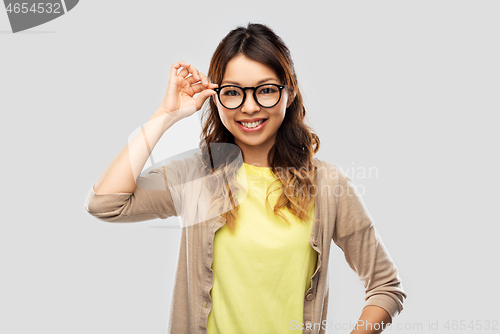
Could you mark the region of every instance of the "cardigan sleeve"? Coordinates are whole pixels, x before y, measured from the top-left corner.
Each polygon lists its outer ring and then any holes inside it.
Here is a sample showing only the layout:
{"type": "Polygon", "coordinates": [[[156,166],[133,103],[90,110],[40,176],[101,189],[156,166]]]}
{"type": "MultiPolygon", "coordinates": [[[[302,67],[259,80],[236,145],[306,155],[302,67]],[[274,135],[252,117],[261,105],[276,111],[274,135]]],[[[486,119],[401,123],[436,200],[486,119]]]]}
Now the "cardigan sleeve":
{"type": "Polygon", "coordinates": [[[167,173],[167,166],[160,166],[140,176],[137,181],[137,187],[133,193],[119,193],[97,194],[96,195],[93,184],[90,190],[85,201],[84,207],[87,212],[100,220],[107,222],[136,222],[150,220],[158,218],[163,219],[173,216],[177,216],[177,213],[167,179],[167,176],[176,178],[174,172],[167,173]]]}
{"type": "Polygon", "coordinates": [[[373,220],[368,211],[352,180],[341,168],[337,167],[339,183],[335,190],[337,198],[337,213],[333,236],[334,243],[342,249],[346,260],[350,267],[355,271],[365,287],[365,307],[371,305],[382,307],[392,318],[401,312],[403,308],[403,302],[407,297],[396,267],[374,226],[373,220]]]}

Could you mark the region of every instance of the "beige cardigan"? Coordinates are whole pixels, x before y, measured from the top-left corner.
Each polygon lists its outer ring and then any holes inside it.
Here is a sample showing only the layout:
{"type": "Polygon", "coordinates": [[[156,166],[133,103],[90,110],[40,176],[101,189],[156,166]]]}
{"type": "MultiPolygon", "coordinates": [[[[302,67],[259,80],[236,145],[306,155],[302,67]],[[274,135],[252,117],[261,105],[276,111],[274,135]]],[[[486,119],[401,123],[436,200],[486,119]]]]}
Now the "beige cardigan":
{"type": "MultiPolygon", "coordinates": [[[[205,205],[200,200],[201,187],[190,181],[204,177],[200,153],[184,159],[177,160],[143,173],[138,180],[138,186],[134,193],[96,194],[92,186],[85,202],[85,209],[93,216],[106,222],[134,222],[180,216],[183,220],[178,261],[170,310],[168,332],[173,334],[206,333],[207,320],[212,304],[210,293],[213,283],[213,273],[211,266],[213,259],[212,247],[215,233],[225,222],[218,216],[198,223],[192,221],[199,206],[205,205]]],[[[375,305],[383,308],[393,317],[400,313],[407,295],[404,291],[398,270],[373,225],[373,221],[351,179],[338,165],[315,159],[314,163],[318,168],[317,185],[318,193],[315,204],[315,218],[322,220],[314,222],[309,242],[318,255],[317,267],[311,279],[311,286],[304,296],[303,333],[325,333],[329,290],[328,270],[331,241],[343,250],[347,263],[357,273],[365,288],[365,305],[375,305]]]]}

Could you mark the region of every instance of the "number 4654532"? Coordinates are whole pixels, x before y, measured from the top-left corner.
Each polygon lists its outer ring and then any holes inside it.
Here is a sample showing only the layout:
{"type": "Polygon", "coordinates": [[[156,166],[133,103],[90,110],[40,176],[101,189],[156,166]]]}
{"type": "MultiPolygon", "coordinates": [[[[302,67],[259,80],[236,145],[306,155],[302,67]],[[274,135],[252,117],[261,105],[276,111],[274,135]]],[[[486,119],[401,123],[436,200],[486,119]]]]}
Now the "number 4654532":
{"type": "Polygon", "coordinates": [[[455,320],[451,321],[449,320],[444,324],[444,328],[448,330],[498,330],[498,321],[496,320],[491,321],[487,320],[473,320],[468,322],[465,320],[455,320]]]}
{"type": "Polygon", "coordinates": [[[52,14],[50,13],[60,14],[61,7],[60,3],[33,3],[30,8],[29,3],[9,3],[6,9],[8,13],[29,13],[27,12],[36,13],[47,13],[52,14]]]}

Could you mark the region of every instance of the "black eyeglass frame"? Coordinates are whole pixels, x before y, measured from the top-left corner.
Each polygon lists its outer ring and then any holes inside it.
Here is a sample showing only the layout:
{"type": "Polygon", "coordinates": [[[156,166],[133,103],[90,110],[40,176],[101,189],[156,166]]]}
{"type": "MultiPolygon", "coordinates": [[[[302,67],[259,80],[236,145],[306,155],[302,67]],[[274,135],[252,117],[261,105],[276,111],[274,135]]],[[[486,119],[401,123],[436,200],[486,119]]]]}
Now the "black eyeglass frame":
{"type": "Polygon", "coordinates": [[[212,89],[217,93],[217,95],[220,103],[227,109],[236,109],[242,106],[244,103],[246,99],[247,93],[246,95],[246,90],[250,89],[253,90],[252,94],[256,103],[260,106],[264,108],[271,108],[275,106],[280,102],[282,95],[282,90],[287,86],[283,85],[280,85],[272,83],[267,83],[254,87],[242,87],[234,85],[227,85],[212,89]],[[220,96],[220,92],[223,88],[227,88],[225,87],[233,87],[241,89],[243,92],[243,98],[241,103],[237,107],[229,108],[224,105],[221,100],[220,96]],[[266,86],[270,86],[268,85],[276,86],[279,90],[279,97],[277,101],[274,105],[270,106],[264,106],[260,103],[259,102],[256,95],[256,90],[261,87],[266,86]]]}

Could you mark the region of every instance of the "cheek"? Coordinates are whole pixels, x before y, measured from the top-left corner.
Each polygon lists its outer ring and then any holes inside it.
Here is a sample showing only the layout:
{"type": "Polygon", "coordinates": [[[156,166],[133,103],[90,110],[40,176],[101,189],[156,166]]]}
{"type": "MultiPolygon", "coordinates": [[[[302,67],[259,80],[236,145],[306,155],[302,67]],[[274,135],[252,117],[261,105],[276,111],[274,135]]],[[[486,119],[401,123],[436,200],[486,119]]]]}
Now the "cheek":
{"type": "Polygon", "coordinates": [[[279,105],[281,106],[276,110],[275,115],[276,119],[279,120],[280,124],[284,119],[286,114],[286,106],[284,103],[283,105],[279,105]]]}
{"type": "Polygon", "coordinates": [[[222,108],[218,107],[218,110],[219,116],[223,124],[226,128],[230,128],[227,126],[229,125],[231,121],[230,117],[222,108]]]}

